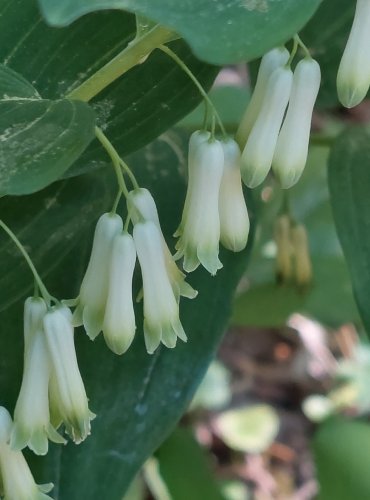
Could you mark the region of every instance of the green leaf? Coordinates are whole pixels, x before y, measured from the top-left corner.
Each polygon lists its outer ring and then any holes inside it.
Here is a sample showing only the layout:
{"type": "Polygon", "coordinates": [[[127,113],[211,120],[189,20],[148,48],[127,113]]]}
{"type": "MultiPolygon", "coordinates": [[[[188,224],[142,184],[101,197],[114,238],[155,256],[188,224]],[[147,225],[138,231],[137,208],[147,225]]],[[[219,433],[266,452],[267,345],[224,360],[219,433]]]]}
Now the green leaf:
{"type": "MultiPolygon", "coordinates": [[[[126,47],[135,35],[135,20],[134,15],[118,11],[96,13],[84,17],[69,27],[61,29],[50,28],[41,20],[36,0],[18,0],[7,4],[0,18],[0,61],[20,73],[33,84],[43,98],[57,100],[69,93],[126,47]]],[[[201,97],[187,75],[167,56],[156,50],[145,62],[129,71],[91,101],[99,123],[122,156],[126,155],[141,148],[165,131],[187,114],[201,101],[201,97]]],[[[176,42],[171,46],[191,69],[204,87],[208,90],[219,69],[197,61],[183,42],[176,42]]],[[[98,143],[94,141],[68,174],[71,175],[110,165],[107,155],[98,143]]]]}
{"type": "Polygon", "coordinates": [[[337,418],[328,421],[321,425],[314,438],[313,449],[319,484],[318,500],[333,500],[364,499],[370,497],[370,477],[368,471],[368,467],[370,460],[370,427],[368,423],[337,418]]]}
{"type": "Polygon", "coordinates": [[[7,194],[15,195],[31,193],[43,188],[60,177],[74,162],[81,154],[94,137],[95,115],[93,111],[85,102],[67,100],[53,101],[37,99],[2,99],[0,103],[0,196],[7,194]]]}
{"type": "MultiPolygon", "coordinates": [[[[195,300],[182,300],[180,310],[181,318],[189,339],[186,344],[180,342],[174,350],[160,348],[150,357],[145,350],[142,329],[142,304],[137,305],[137,334],[132,347],[122,358],[109,352],[101,335],[94,343],[90,341],[82,329],[75,331],[80,368],[85,380],[91,408],[98,415],[92,424],[92,435],[80,446],[53,447],[46,458],[34,459],[33,469],[38,482],[52,481],[56,484],[54,496],[60,500],[76,500],[81,498],[115,500],[120,499],[144,460],[154,452],[172,429],[184,411],[215,352],[226,326],[236,285],[245,269],[249,253],[249,249],[239,254],[223,251],[220,256],[225,267],[213,278],[201,268],[189,277],[189,281],[200,293],[195,300]]],[[[0,212],[30,251],[42,273],[50,292],[62,299],[76,296],[86,265],[92,238],[91,223],[95,222],[103,211],[111,208],[116,190],[115,180],[109,202],[105,196],[107,172],[103,170],[96,175],[97,183],[92,185],[92,176],[84,176],[51,186],[44,192],[28,197],[0,200],[0,212]],[[63,185],[66,198],[56,195],[63,185]]],[[[1,290],[7,290],[0,297],[2,325],[0,332],[0,350],[4,353],[0,375],[0,389],[3,403],[12,411],[20,382],[22,361],[22,301],[32,288],[32,280],[14,253],[11,243],[2,235],[0,240],[1,290]]],[[[185,142],[177,133],[170,133],[131,157],[129,162],[138,174],[140,184],[149,188],[157,201],[162,224],[168,241],[173,248],[171,237],[179,221],[184,197],[185,142]]],[[[134,288],[138,291],[141,286],[139,275],[134,288]]]]}
{"type": "Polygon", "coordinates": [[[328,154],[328,147],[311,147],[306,168],[299,183],[287,192],[292,214],[299,222],[303,222],[307,228],[313,271],[313,283],[307,290],[299,290],[292,284],[277,285],[275,275],[275,262],[273,236],[273,224],[282,207],[283,199],[283,192],[273,180],[266,185],[264,193],[268,196],[268,201],[260,203],[258,238],[253,253],[247,275],[250,288],[237,298],[234,308],[232,322],[237,325],[272,326],[282,326],[293,312],[299,312],[313,316],[325,324],[336,327],[346,322],[359,322],[358,312],[353,296],[349,275],[336,234],[331,211],[327,181],[326,169],[328,154]]]}
{"type": "Polygon", "coordinates": [[[20,75],[14,71],[4,65],[0,64],[0,98],[3,99],[15,98],[13,97],[36,99],[40,97],[36,89],[25,79],[20,75]]]}
{"type": "Polygon", "coordinates": [[[366,330],[370,335],[370,311],[369,307],[370,287],[370,200],[369,196],[370,182],[370,172],[369,168],[370,156],[370,134],[362,128],[347,129],[335,142],[332,148],[329,163],[329,185],[334,218],[338,234],[350,272],[355,298],[366,330]]]}
{"type": "Polygon", "coordinates": [[[191,431],[182,427],[178,427],[162,445],[155,454],[159,462],[160,470],[161,475],[173,499],[180,500],[203,500],[207,499],[220,500],[224,498],[218,486],[215,481],[215,476],[211,469],[209,457],[197,442],[193,436],[191,431]]]}
{"type": "Polygon", "coordinates": [[[101,9],[123,9],[143,15],[165,26],[172,28],[186,40],[198,57],[211,63],[220,64],[252,59],[262,55],[269,49],[286,41],[302,28],[318,7],[320,0],[286,0],[279,2],[271,0],[220,0],[216,2],[209,0],[186,0],[179,3],[177,0],[94,0],[66,0],[62,1],[48,0],[39,0],[43,14],[50,24],[56,26],[65,26],[84,14],[101,9]]]}

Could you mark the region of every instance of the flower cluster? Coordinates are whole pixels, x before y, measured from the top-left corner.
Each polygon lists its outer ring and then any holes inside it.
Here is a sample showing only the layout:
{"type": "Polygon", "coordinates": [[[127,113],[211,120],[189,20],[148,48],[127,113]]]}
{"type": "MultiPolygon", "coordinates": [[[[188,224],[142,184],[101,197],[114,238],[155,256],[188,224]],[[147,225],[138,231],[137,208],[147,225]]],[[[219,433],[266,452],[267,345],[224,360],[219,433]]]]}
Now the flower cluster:
{"type": "Polygon", "coordinates": [[[24,308],[24,367],[21,387],[14,413],[14,423],[5,408],[0,407],[0,493],[10,500],[43,500],[51,498],[45,494],[51,489],[52,485],[36,486],[21,450],[28,446],[37,455],[45,455],[48,450],[48,440],[65,445],[66,440],[57,430],[63,424],[69,436],[78,444],[90,434],[90,422],[94,415],[88,408],[88,401],[80,372],[78,367],[74,343],[74,335],[72,323],[72,314],[68,307],[61,305],[50,307],[41,297],[31,297],[26,300],[24,308]]]}
{"type": "MultiPolygon", "coordinates": [[[[179,338],[186,343],[187,336],[180,320],[180,297],[195,298],[197,293],[186,280],[186,275],[176,264],[181,258],[184,271],[190,273],[201,265],[213,276],[223,267],[218,254],[220,243],[228,250],[239,252],[247,246],[250,224],[241,178],[251,188],[263,182],[271,167],[283,187],[288,188],[298,181],[306,162],[312,112],[320,82],[320,68],[309,55],[297,63],[293,74],[290,65],[293,55],[284,48],[276,48],[263,57],[254,94],[234,140],[223,132],[223,138],[217,138],[214,131],[196,131],[190,136],[188,158],[188,185],[181,221],[174,235],[177,239],[174,256],[164,237],[156,204],[148,189],[140,187],[135,177],[100,129],[96,128],[96,135],[110,156],[116,171],[120,192],[112,211],[101,215],[96,225],[90,259],[76,300],[60,302],[51,297],[21,244],[7,226],[0,221],[1,225],[22,251],[33,272],[41,296],[27,298],[24,308],[24,365],[22,382],[12,421],[8,411],[0,406],[0,493],[10,500],[46,500],[48,488],[36,486],[21,451],[27,446],[39,456],[47,453],[49,440],[63,444],[66,440],[59,430],[62,424],[72,440],[78,444],[90,434],[90,423],[95,415],[89,410],[88,399],[78,365],[74,342],[74,327],[82,325],[92,341],[102,332],[105,342],[114,353],[121,355],[127,351],[135,338],[136,328],[136,315],[133,298],[135,267],[140,264],[142,288],[137,295],[143,299],[143,330],[146,349],[151,355],[161,344],[174,349],[179,338]],[[127,217],[125,224],[117,211],[121,194],[126,197],[127,217]],[[127,188],[121,168],[130,176],[134,189],[127,188]],[[75,306],[73,313],[66,304],[75,306]]],[[[301,287],[311,280],[311,267],[305,229],[284,216],[279,218],[276,225],[277,272],[284,281],[293,277],[301,287]]]]}
{"type": "Polygon", "coordinates": [[[110,349],[117,354],[123,354],[130,347],[135,335],[136,326],[132,292],[134,271],[137,257],[140,264],[143,283],[144,313],[144,337],[148,352],[152,354],[161,342],[168,347],[175,347],[178,336],[185,342],[187,339],[179,318],[179,300],[181,295],[191,298],[196,297],[196,292],[185,280],[185,276],[178,268],[165,241],[160,225],[155,201],[148,190],[139,188],[130,192],[127,198],[128,212],[134,226],[132,235],[123,229],[123,221],[119,215],[110,213],[103,214],[97,223],[90,261],[81,286],[77,307],[73,316],[73,322],[75,326],[83,324],[88,336],[93,339],[102,331],[106,342],[110,349]]]}
{"type": "Polygon", "coordinates": [[[213,275],[222,267],[219,257],[219,242],[232,251],[242,251],[247,245],[250,223],[242,189],[240,170],[241,153],[237,143],[231,138],[220,140],[212,138],[209,133],[198,131],[191,136],[189,147],[188,178],[188,186],[182,219],[175,235],[179,237],[176,247],[177,251],[175,259],[184,258],[183,265],[185,271],[190,272],[194,270],[201,264],[213,275]]]}
{"type": "Polygon", "coordinates": [[[340,64],[337,77],[337,87],[339,99],[344,106],[348,108],[352,108],[358,104],[365,98],[370,86],[370,54],[369,50],[370,40],[370,2],[367,0],[357,0],[355,15],[351,31],[340,64]]]}
{"type": "Polygon", "coordinates": [[[289,52],[284,48],[275,48],[262,58],[255,89],[250,103],[247,109],[237,133],[237,139],[243,149],[242,156],[242,178],[246,185],[251,188],[257,187],[263,182],[271,168],[283,188],[288,188],[294,185],[300,177],[306,164],[313,107],[318,93],[321,77],[319,64],[309,56],[299,61],[293,73],[289,63],[289,52]]]}

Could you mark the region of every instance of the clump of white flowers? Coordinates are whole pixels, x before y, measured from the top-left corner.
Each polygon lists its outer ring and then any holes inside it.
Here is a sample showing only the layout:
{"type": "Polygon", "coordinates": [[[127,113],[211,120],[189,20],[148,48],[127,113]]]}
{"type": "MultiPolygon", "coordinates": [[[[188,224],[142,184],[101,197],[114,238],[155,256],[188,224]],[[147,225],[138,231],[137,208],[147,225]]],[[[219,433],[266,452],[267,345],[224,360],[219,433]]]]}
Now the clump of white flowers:
{"type": "MultiPolygon", "coordinates": [[[[112,210],[100,216],[95,228],[90,259],[76,300],[59,301],[49,294],[23,247],[8,227],[0,221],[1,226],[21,249],[34,274],[36,285],[36,296],[26,299],[24,311],[24,362],[22,382],[14,413],[14,423],[6,410],[0,406],[0,487],[7,500],[46,500],[48,489],[36,485],[21,452],[27,445],[35,454],[44,455],[48,450],[48,441],[67,443],[61,429],[77,444],[87,438],[91,430],[91,420],[96,416],[91,412],[83,380],[78,365],[74,341],[74,327],[82,326],[92,341],[102,332],[107,346],[118,355],[124,354],[135,340],[137,325],[134,303],[135,271],[138,263],[141,280],[136,292],[143,301],[143,338],[147,352],[151,354],[162,344],[173,349],[179,340],[188,341],[180,318],[181,297],[194,299],[198,292],[188,283],[186,274],[202,266],[213,276],[222,268],[219,252],[220,244],[228,250],[239,253],[247,247],[250,223],[242,182],[251,188],[261,185],[271,168],[284,189],[292,186],[299,178],[306,163],[312,112],[320,82],[320,67],[308,54],[292,72],[291,65],[297,45],[291,55],[284,46],[273,49],[262,58],[254,94],[234,140],[226,135],[221,123],[222,137],[216,136],[215,131],[199,130],[190,136],[188,158],[188,184],[181,220],[174,235],[177,239],[174,253],[164,236],[156,203],[149,190],[139,186],[134,175],[118,154],[100,129],[96,129],[96,135],[111,157],[116,171],[120,191],[112,210]],[[125,195],[127,212],[125,223],[117,212],[121,195],[125,195]],[[134,188],[127,190],[121,167],[130,177],[134,188]],[[184,272],[177,264],[181,259],[184,272]],[[67,305],[75,308],[73,313],[67,305]]],[[[311,280],[311,265],[305,228],[284,215],[278,218],[275,229],[277,252],[277,272],[282,281],[294,278],[299,286],[306,286],[311,280]]]]}
{"type": "Polygon", "coordinates": [[[370,43],[370,2],[367,0],[357,0],[355,15],[352,27],[340,64],[337,77],[337,89],[340,102],[347,108],[351,108],[359,104],[365,98],[370,86],[370,53],[369,49],[370,43]]]}
{"type": "Polygon", "coordinates": [[[318,93],[321,79],[320,68],[317,62],[308,55],[296,65],[294,73],[291,69],[291,63],[288,51],[284,48],[277,48],[266,54],[262,59],[255,89],[237,133],[238,144],[243,148],[241,172],[244,183],[251,188],[259,186],[265,179],[272,167],[274,173],[283,188],[289,188],[297,182],[304,169],[307,159],[309,140],[313,107],[318,93]]]}

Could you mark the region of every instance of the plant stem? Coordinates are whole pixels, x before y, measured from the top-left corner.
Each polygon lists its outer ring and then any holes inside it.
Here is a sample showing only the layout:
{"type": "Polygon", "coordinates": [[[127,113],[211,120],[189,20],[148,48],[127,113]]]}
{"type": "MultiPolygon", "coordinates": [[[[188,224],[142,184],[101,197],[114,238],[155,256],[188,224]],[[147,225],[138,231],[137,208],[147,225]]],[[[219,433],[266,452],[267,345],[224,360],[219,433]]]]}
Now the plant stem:
{"type": "Polygon", "coordinates": [[[128,165],[120,158],[120,162],[121,166],[125,172],[126,172],[130,179],[135,189],[139,189],[139,185],[134,174],[128,165]]]}
{"type": "Polygon", "coordinates": [[[296,54],[298,47],[299,44],[298,37],[299,39],[298,35],[295,35],[293,39],[293,47],[288,61],[285,65],[289,68],[296,54]]]}
{"type": "Polygon", "coordinates": [[[219,115],[213,103],[204,89],[198,80],[192,72],[184,62],[167,46],[162,45],[158,47],[158,48],[172,58],[191,79],[197,87],[204,99],[213,111],[214,114],[217,120],[222,133],[225,137],[227,136],[226,132],[219,115]]]}
{"type": "Polygon", "coordinates": [[[115,57],[95,73],[79,86],[70,92],[66,97],[70,99],[75,99],[87,102],[95,96],[123,74],[136,65],[141,63],[153,50],[162,44],[167,42],[173,38],[173,32],[166,28],[156,25],[148,32],[139,38],[135,38],[130,44],[115,57]]]}
{"type": "Polygon", "coordinates": [[[49,293],[46,288],[33,263],[30,257],[21,243],[9,227],[0,219],[0,227],[4,230],[14,243],[21,253],[28,265],[33,275],[39,289],[46,303],[49,304],[51,299],[53,298],[49,293]]]}
{"type": "Polygon", "coordinates": [[[297,33],[295,36],[295,37],[299,46],[302,48],[306,55],[306,57],[312,58],[309,50],[306,45],[305,45],[297,33]]]}
{"type": "Polygon", "coordinates": [[[121,190],[125,197],[129,196],[128,195],[128,191],[123,175],[120,165],[121,163],[121,159],[114,147],[99,127],[95,127],[95,135],[109,155],[113,164],[117,178],[118,184],[121,190]]]}

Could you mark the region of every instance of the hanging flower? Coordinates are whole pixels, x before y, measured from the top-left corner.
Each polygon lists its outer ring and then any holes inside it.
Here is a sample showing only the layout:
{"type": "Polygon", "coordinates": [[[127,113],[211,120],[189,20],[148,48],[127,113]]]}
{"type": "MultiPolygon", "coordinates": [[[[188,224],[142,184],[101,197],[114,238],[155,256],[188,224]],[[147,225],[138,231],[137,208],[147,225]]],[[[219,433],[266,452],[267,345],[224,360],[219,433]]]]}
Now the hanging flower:
{"type": "Polygon", "coordinates": [[[108,291],[109,271],[112,249],[112,244],[114,237],[122,231],[123,223],[120,215],[109,213],[105,213],[100,217],[95,230],[93,245],[90,259],[86,273],[82,282],[78,300],[78,304],[73,316],[73,322],[74,326],[79,326],[83,324],[88,335],[93,340],[99,334],[102,328],[108,291]]]}
{"type": "Polygon", "coordinates": [[[307,159],[310,133],[312,116],[313,109],[319,89],[321,77],[319,64],[314,60],[310,58],[305,58],[298,63],[294,71],[292,88],[287,113],[280,132],[278,138],[272,165],[273,171],[283,188],[289,188],[295,184],[299,179],[304,169],[307,159]]]}
{"type": "Polygon", "coordinates": [[[50,374],[50,364],[43,327],[43,318],[47,310],[44,299],[31,297],[25,301],[24,316],[24,331],[25,345],[23,379],[14,414],[14,423],[12,429],[10,441],[11,449],[20,450],[27,446],[38,455],[45,455],[48,450],[48,438],[52,441],[58,443],[66,443],[65,439],[59,435],[50,422],[48,390],[50,374]]]}
{"type": "Polygon", "coordinates": [[[179,226],[174,234],[175,238],[181,236],[184,228],[187,213],[190,199],[190,194],[192,190],[193,183],[196,178],[196,172],[197,166],[195,162],[195,154],[197,150],[198,146],[210,140],[211,134],[207,131],[203,130],[199,130],[192,133],[189,140],[188,155],[188,187],[185,200],[182,218],[179,226]]]}
{"type": "Polygon", "coordinates": [[[219,217],[219,196],[221,180],[223,174],[224,154],[220,141],[214,140],[199,143],[194,153],[194,159],[188,164],[192,179],[188,186],[188,204],[184,207],[183,224],[180,237],[176,245],[177,252],[174,259],[184,258],[183,266],[185,271],[190,272],[195,270],[201,263],[213,276],[222,266],[219,257],[220,222],[219,217]]]}
{"type": "Polygon", "coordinates": [[[54,392],[49,399],[53,405],[53,421],[63,421],[68,433],[77,444],[83,441],[90,433],[90,422],[95,416],[89,411],[88,402],[83,382],[78,367],[74,343],[74,333],[72,323],[72,314],[66,306],[58,306],[46,313],[43,322],[47,345],[52,367],[50,390],[54,392]]]}
{"type": "Polygon", "coordinates": [[[4,407],[0,407],[0,486],[2,485],[4,500],[53,500],[49,496],[45,494],[51,490],[53,486],[52,484],[38,485],[36,484],[22,452],[12,450],[9,444],[12,426],[12,421],[9,413],[4,407]]]}
{"type": "Polygon", "coordinates": [[[242,155],[242,163],[241,172],[244,183],[251,188],[256,187],[263,182],[270,170],[278,136],[289,99],[292,82],[293,74],[290,68],[286,67],[278,67],[271,75],[268,81],[265,98],[262,105],[260,112],[249,136],[242,155]]]}
{"type": "Polygon", "coordinates": [[[151,221],[146,221],[135,224],[133,231],[133,236],[141,269],[143,284],[144,308],[144,332],[146,347],[149,354],[153,353],[161,342],[167,347],[172,348],[176,345],[177,337],[184,341],[188,340],[179,319],[179,306],[173,291],[166,269],[160,233],[155,223],[151,221]]]}
{"type": "Polygon", "coordinates": [[[365,97],[369,89],[370,83],[370,53],[369,49],[370,43],[370,2],[367,0],[358,0],[356,6],[355,16],[349,37],[340,64],[337,77],[337,89],[340,102],[347,108],[351,108],[359,104],[365,97]]]}
{"type": "Polygon", "coordinates": [[[130,346],[133,340],[136,328],[132,294],[132,282],[136,259],[136,251],[134,242],[132,236],[125,232],[115,236],[114,240],[109,273],[109,285],[103,325],[103,334],[106,342],[110,349],[117,354],[123,354],[130,346]]]}
{"type": "Polygon", "coordinates": [[[181,295],[191,299],[197,297],[197,291],[192,288],[185,280],[186,276],[179,269],[169,249],[164,237],[161,227],[157,208],[153,197],[149,191],[145,188],[138,188],[129,193],[127,201],[128,209],[134,224],[142,220],[149,220],[156,224],[160,234],[167,272],[174,292],[178,301],[181,295]]]}
{"type": "Polygon", "coordinates": [[[236,133],[236,141],[242,149],[244,148],[250,133],[262,107],[264,101],[267,95],[267,87],[269,79],[274,70],[285,65],[288,61],[290,55],[288,50],[284,47],[278,47],[269,51],[262,57],[258,73],[257,79],[252,96],[248,104],[247,108],[236,133]]]}
{"type": "Polygon", "coordinates": [[[223,148],[225,161],[219,196],[220,235],[220,240],[224,247],[235,252],[243,250],[247,244],[250,225],[247,209],[243,193],[240,170],[240,164],[241,156],[238,144],[232,138],[221,142],[223,148]]]}

